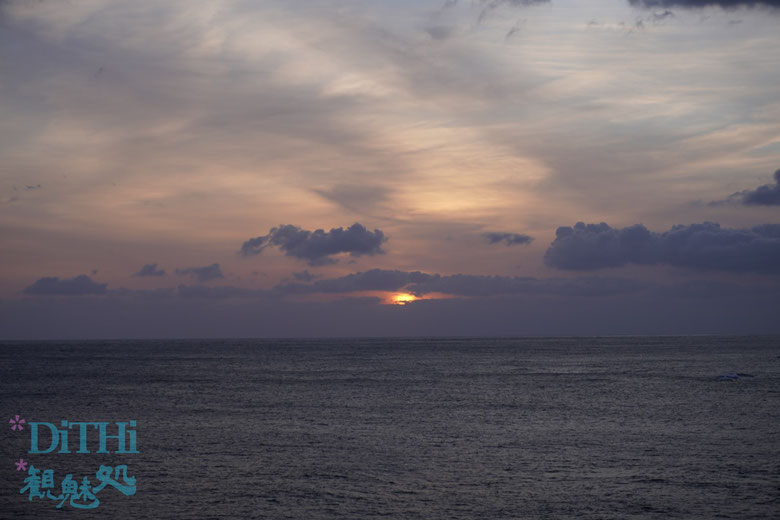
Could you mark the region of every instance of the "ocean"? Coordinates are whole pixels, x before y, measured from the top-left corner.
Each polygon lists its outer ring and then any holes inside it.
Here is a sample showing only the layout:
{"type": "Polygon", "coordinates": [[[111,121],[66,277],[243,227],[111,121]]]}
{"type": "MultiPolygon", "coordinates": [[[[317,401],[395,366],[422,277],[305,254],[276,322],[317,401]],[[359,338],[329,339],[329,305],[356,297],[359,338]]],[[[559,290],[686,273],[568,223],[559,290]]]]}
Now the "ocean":
{"type": "MultiPolygon", "coordinates": [[[[780,518],[780,337],[611,337],[603,338],[465,338],[8,342],[0,343],[0,407],[4,413],[0,463],[0,518],[59,518],[65,509],[70,517],[148,519],[481,519],[780,518]],[[88,442],[89,453],[31,453],[30,422],[48,422],[59,428],[61,422],[136,421],[137,454],[100,454],[93,429],[88,442]],[[99,506],[84,510],[72,505],[60,484],[67,475],[95,486],[97,469],[127,464],[127,475],[135,478],[135,493],[128,496],[108,485],[97,494],[99,506]],[[53,498],[20,493],[29,474],[13,464],[20,458],[37,468],[54,470],[53,498]],[[12,430],[16,414],[25,419],[24,430],[12,430]]],[[[70,450],[78,449],[77,428],[71,428],[70,450]]],[[[85,493],[75,504],[93,504],[85,493]]]]}

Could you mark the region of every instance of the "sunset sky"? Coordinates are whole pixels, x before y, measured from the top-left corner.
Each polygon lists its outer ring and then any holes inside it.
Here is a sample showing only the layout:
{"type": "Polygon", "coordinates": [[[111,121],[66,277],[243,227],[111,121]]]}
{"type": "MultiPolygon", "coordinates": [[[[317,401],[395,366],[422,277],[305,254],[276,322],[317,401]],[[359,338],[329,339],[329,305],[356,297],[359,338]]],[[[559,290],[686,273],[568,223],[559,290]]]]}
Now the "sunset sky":
{"type": "Polygon", "coordinates": [[[42,338],[611,334],[648,333],[780,333],[780,2],[591,0],[177,1],[0,1],[0,338],[42,338]]]}

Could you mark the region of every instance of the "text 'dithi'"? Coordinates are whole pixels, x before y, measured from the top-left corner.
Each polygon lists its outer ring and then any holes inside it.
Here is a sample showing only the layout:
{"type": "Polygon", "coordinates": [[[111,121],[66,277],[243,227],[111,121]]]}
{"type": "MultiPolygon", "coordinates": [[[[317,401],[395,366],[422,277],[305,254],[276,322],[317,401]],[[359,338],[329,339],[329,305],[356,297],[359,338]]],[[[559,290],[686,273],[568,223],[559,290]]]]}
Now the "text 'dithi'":
{"type": "Polygon", "coordinates": [[[44,422],[30,422],[30,454],[43,454],[55,452],[66,454],[70,453],[85,454],[93,453],[100,454],[135,454],[139,453],[136,448],[136,421],[132,420],[125,422],[69,422],[63,419],[59,428],[52,423],[44,422]],[[97,450],[93,449],[97,440],[97,450]]]}

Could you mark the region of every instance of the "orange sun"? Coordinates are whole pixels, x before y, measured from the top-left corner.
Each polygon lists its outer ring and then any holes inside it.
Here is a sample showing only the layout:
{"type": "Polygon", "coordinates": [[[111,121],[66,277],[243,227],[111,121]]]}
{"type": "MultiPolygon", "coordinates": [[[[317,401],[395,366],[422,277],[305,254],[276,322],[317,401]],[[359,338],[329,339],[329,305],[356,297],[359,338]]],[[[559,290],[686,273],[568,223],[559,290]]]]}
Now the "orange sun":
{"type": "Polygon", "coordinates": [[[392,296],[392,303],[399,305],[403,305],[409,303],[418,299],[417,297],[412,294],[406,293],[397,293],[392,296]]]}

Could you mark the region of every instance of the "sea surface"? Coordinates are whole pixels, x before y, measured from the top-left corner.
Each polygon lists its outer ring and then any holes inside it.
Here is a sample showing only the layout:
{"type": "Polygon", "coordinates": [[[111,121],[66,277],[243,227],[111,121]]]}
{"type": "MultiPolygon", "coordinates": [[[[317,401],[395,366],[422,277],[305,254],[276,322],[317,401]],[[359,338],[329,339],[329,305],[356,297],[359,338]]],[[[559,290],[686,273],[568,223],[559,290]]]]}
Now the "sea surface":
{"type": "MultiPolygon", "coordinates": [[[[0,518],[237,519],[481,519],[780,518],[780,337],[611,337],[607,338],[234,340],[21,342],[0,342],[0,510],[0,518]],[[30,454],[29,421],[58,424],[62,421],[136,421],[138,454],[96,455],[96,437],[88,437],[90,454],[30,454]],[[60,501],[19,493],[28,474],[13,465],[21,457],[39,469],[54,469],[56,494],[66,473],[95,485],[99,466],[126,464],[138,490],[130,497],[109,486],[98,493],[99,507],[82,511],[60,501]],[[27,420],[27,430],[14,432],[7,422],[17,414],[27,420]]],[[[79,449],[75,428],[70,441],[71,450],[79,449]]]]}

